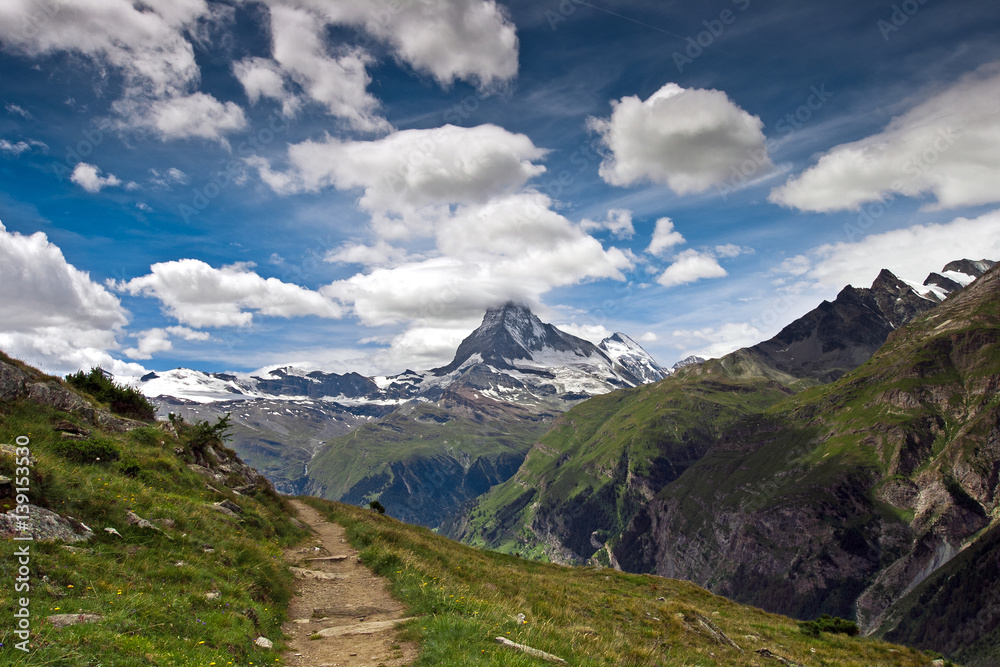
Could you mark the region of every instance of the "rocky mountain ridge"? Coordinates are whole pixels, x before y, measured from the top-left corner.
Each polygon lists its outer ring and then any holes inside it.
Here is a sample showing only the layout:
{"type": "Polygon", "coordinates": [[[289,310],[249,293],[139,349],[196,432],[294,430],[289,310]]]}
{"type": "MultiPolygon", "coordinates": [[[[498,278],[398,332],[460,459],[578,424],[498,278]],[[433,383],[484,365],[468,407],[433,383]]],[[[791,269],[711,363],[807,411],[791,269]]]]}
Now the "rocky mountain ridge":
{"type": "Polygon", "coordinates": [[[596,345],[543,322],[523,305],[507,303],[487,311],[480,326],[463,341],[449,365],[423,372],[408,370],[395,376],[366,377],[356,373],[341,374],[291,367],[276,368],[250,375],[210,374],[184,369],[145,375],[139,388],[154,400],[163,416],[172,411],[190,420],[209,419],[229,413],[233,416],[233,448],[270,478],[283,493],[309,492],[335,499],[354,499],[362,488],[367,498],[385,492],[396,508],[402,507],[419,480],[411,479],[408,449],[418,452],[427,441],[439,441],[443,447],[454,447],[456,424],[463,424],[463,456],[437,455],[433,464],[421,463],[414,468],[424,475],[431,469],[444,470],[462,492],[453,501],[443,502],[443,496],[417,512],[397,515],[416,523],[436,522],[459,504],[506,478],[515,470],[530,442],[512,445],[494,440],[502,432],[532,441],[550,420],[576,403],[597,394],[661,379],[674,371],[661,367],[632,339],[621,332],[596,345]],[[381,451],[388,441],[397,445],[382,463],[396,468],[386,484],[369,488],[366,474],[345,486],[347,478],[329,468],[347,471],[351,466],[325,465],[329,452],[310,465],[325,444],[364,426],[357,437],[381,451]],[[481,481],[464,482],[472,470],[488,471],[481,481]],[[493,451],[485,442],[496,443],[499,448],[493,451]],[[486,455],[477,467],[471,463],[486,455]]]}

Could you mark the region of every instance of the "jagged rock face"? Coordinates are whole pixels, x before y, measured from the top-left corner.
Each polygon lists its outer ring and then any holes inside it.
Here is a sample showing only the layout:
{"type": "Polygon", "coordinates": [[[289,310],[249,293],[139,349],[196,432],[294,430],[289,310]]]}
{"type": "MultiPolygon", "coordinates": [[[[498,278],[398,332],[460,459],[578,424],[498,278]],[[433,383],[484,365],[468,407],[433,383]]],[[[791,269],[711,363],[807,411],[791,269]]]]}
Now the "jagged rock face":
{"type": "Polygon", "coordinates": [[[996,262],[991,260],[986,259],[978,260],[963,259],[950,262],[944,266],[944,271],[953,271],[977,278],[995,266],[996,262]]]}
{"type": "MultiPolygon", "coordinates": [[[[795,377],[831,382],[868,360],[882,345],[893,331],[939,304],[939,294],[955,293],[963,289],[962,283],[934,272],[930,275],[923,285],[937,287],[939,291],[922,294],[884,268],[869,288],[845,287],[832,303],[827,301],[783,329],[773,338],[748,349],[758,354],[766,364],[795,377]]],[[[952,271],[975,279],[994,264],[988,260],[962,260],[947,264],[943,271],[952,271]]]]}
{"type": "Polygon", "coordinates": [[[516,368],[513,362],[517,360],[532,360],[535,353],[547,350],[571,353],[584,357],[597,356],[611,365],[611,360],[594,344],[561,331],[550,324],[544,323],[525,306],[510,301],[501,307],[488,310],[480,327],[461,342],[452,363],[432,371],[436,375],[444,375],[459,368],[477,354],[480,360],[498,369],[511,370],[516,368]]]}
{"type": "Polygon", "coordinates": [[[868,360],[884,342],[892,331],[937,305],[936,301],[921,296],[887,270],[883,270],[870,289],[845,287],[833,302],[824,301],[821,305],[781,330],[774,338],[754,346],[750,350],[760,355],[767,364],[796,377],[817,379],[829,383],[868,360]]]}
{"type": "Polygon", "coordinates": [[[379,395],[379,388],[371,379],[354,372],[342,375],[313,371],[304,376],[291,375],[283,369],[275,369],[266,377],[254,377],[259,390],[268,394],[283,396],[305,396],[313,398],[344,396],[350,398],[374,396],[379,395]]]}

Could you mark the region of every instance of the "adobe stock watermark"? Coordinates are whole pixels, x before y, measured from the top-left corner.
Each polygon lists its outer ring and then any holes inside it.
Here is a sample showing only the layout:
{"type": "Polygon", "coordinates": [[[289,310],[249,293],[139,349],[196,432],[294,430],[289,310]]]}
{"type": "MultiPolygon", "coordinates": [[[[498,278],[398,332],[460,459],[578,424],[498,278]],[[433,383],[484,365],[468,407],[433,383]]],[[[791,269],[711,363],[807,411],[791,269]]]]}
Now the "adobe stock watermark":
{"type": "Polygon", "coordinates": [[[555,31],[560,24],[566,21],[577,11],[578,7],[585,5],[584,0],[560,0],[555,10],[546,10],[545,17],[552,31],[555,31]]]}
{"type": "MultiPolygon", "coordinates": [[[[692,64],[699,58],[724,34],[728,27],[733,25],[740,14],[732,9],[726,8],[720,12],[716,18],[708,19],[701,22],[705,29],[692,36],[686,36],[685,41],[686,47],[681,51],[673,51],[672,58],[679,73],[683,73],[685,67],[692,64]]],[[[751,0],[730,0],[740,13],[745,12],[751,5],[751,0]]]]}
{"type": "Polygon", "coordinates": [[[904,179],[895,179],[879,199],[862,205],[855,223],[845,223],[843,229],[848,241],[852,242],[861,238],[889,211],[908,188],[908,184],[914,183],[922,177],[928,168],[937,162],[956,142],[961,135],[951,127],[938,131],[934,140],[923,150],[908,157],[900,166],[901,171],[910,178],[904,179]]]}
{"type": "Polygon", "coordinates": [[[15,648],[26,653],[30,652],[31,622],[30,602],[31,578],[30,564],[31,560],[30,544],[15,544],[33,541],[30,523],[30,507],[28,495],[30,488],[30,468],[31,462],[30,439],[25,436],[18,436],[15,441],[15,502],[15,535],[13,539],[16,547],[13,554],[14,560],[14,626],[13,633],[20,641],[15,644],[15,648]]]}
{"type": "Polygon", "coordinates": [[[789,139],[792,132],[805,126],[815,115],[835,94],[829,91],[825,83],[818,86],[814,85],[810,87],[810,91],[804,102],[791,112],[785,114],[774,126],[780,136],[766,138],[762,149],[748,149],[746,159],[731,168],[729,178],[722,183],[716,184],[716,191],[725,202],[729,195],[743,188],[764,169],[770,167],[770,155],[789,139]]]}
{"type": "Polygon", "coordinates": [[[21,34],[23,38],[33,39],[43,27],[51,21],[63,10],[63,6],[50,1],[42,3],[38,11],[22,18],[21,34]]]}
{"type": "Polygon", "coordinates": [[[892,11],[888,20],[883,19],[879,19],[876,24],[884,40],[888,42],[892,34],[899,31],[929,0],[905,0],[901,3],[891,5],[892,11]]]}

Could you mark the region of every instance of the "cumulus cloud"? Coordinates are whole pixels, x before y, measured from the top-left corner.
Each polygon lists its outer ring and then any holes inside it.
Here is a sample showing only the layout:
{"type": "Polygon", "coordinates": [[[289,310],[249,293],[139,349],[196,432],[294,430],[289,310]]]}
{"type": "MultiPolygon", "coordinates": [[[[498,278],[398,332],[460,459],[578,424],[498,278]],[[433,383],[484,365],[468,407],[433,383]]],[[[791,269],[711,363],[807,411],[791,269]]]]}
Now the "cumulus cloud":
{"type": "Polygon", "coordinates": [[[625,209],[612,209],[607,212],[606,220],[602,221],[595,221],[588,219],[581,220],[580,227],[585,231],[608,230],[614,238],[631,238],[635,232],[632,219],[632,212],[625,209]]]}
{"type": "Polygon", "coordinates": [[[667,217],[657,219],[651,241],[645,252],[655,255],[662,255],[675,246],[685,243],[684,237],[674,229],[673,221],[667,217]]]}
{"type": "Polygon", "coordinates": [[[859,208],[862,204],[897,195],[911,197],[934,196],[933,209],[945,209],[1000,201],[1000,191],[996,186],[1000,173],[1000,62],[994,62],[966,75],[950,86],[928,98],[903,115],[893,119],[882,132],[854,142],[837,146],[821,156],[816,164],[771,192],[770,200],[788,207],[821,212],[859,208]]]}
{"type": "Polygon", "coordinates": [[[685,89],[674,83],[668,83],[644,101],[633,95],[613,102],[613,113],[608,119],[592,118],[587,122],[590,129],[598,133],[609,153],[601,163],[598,173],[611,185],[626,186],[648,181],[666,185],[679,194],[698,193],[724,181],[736,166],[753,156],[764,167],[769,167],[762,121],[739,107],[719,90],[685,89]]]}
{"type": "Polygon", "coordinates": [[[124,354],[133,359],[147,360],[152,358],[155,354],[173,349],[173,344],[171,340],[171,336],[182,338],[189,341],[206,341],[212,338],[207,332],[196,331],[183,326],[173,326],[165,328],[154,328],[143,331],[136,335],[138,342],[137,346],[123,350],[124,354]]]}
{"type": "MultiPolygon", "coordinates": [[[[391,129],[390,124],[376,113],[380,102],[366,90],[370,80],[366,67],[374,61],[365,50],[355,47],[339,46],[333,56],[328,53],[325,37],[326,26],[313,12],[274,3],[270,8],[273,51],[275,61],[313,100],[325,106],[331,115],[344,119],[355,129],[370,132],[383,132],[391,129]]],[[[288,101],[288,97],[279,97],[284,104],[288,101]]]]}
{"type": "Polygon", "coordinates": [[[113,294],[67,262],[61,251],[40,232],[29,235],[10,232],[0,223],[0,313],[0,346],[5,352],[50,372],[65,373],[99,365],[115,372],[132,373],[143,370],[138,366],[127,366],[113,359],[108,351],[117,349],[116,336],[127,322],[127,313],[113,294]]]}
{"type": "Polygon", "coordinates": [[[161,302],[167,314],[180,322],[198,328],[209,327],[246,326],[250,324],[255,314],[285,318],[311,316],[337,319],[342,313],[339,306],[318,293],[274,278],[264,278],[252,271],[250,265],[240,264],[215,268],[195,258],[152,264],[150,274],[127,281],[111,283],[113,288],[124,293],[153,297],[161,302]]]}
{"type": "Polygon", "coordinates": [[[292,6],[310,9],[330,24],[357,26],[374,38],[389,45],[398,59],[419,71],[428,73],[442,85],[447,86],[459,78],[483,87],[514,78],[518,68],[518,41],[515,27],[502,7],[492,0],[435,0],[428,2],[400,2],[396,0],[367,0],[363,3],[352,0],[270,0],[271,7],[292,6]]]}
{"type": "Polygon", "coordinates": [[[70,180],[80,186],[89,193],[96,193],[105,187],[112,187],[122,185],[122,181],[112,173],[105,176],[100,175],[101,170],[97,167],[88,163],[80,162],[75,167],[70,177],[70,180]]]}
{"type": "Polygon", "coordinates": [[[137,4],[129,0],[104,0],[100,2],[50,2],[46,0],[20,0],[0,3],[0,43],[8,52],[34,57],[63,53],[77,54],[90,60],[101,75],[109,68],[120,73],[124,82],[123,95],[111,105],[119,117],[116,125],[123,130],[148,129],[165,140],[193,136],[222,141],[226,133],[246,125],[240,108],[202,93],[192,94],[201,76],[188,35],[198,34],[206,23],[218,22],[227,10],[200,0],[167,1],[153,0],[137,4]]]}
{"type": "Polygon", "coordinates": [[[725,269],[720,265],[715,257],[710,254],[689,249],[680,253],[657,280],[658,284],[668,287],[694,282],[701,279],[724,277],[728,275],[725,269]]]}
{"type": "Polygon", "coordinates": [[[287,85],[284,73],[276,62],[265,58],[251,57],[234,63],[233,69],[235,75],[242,85],[251,103],[255,104],[262,98],[271,98],[281,103],[283,115],[287,117],[294,116],[300,108],[302,103],[298,95],[291,91],[287,85]]]}
{"type": "Polygon", "coordinates": [[[247,123],[242,109],[233,102],[222,103],[210,95],[198,92],[188,95],[179,95],[151,102],[146,113],[148,117],[147,123],[164,139],[179,139],[195,137],[212,140],[220,139],[222,135],[245,128],[247,123]]]}
{"type": "Polygon", "coordinates": [[[623,279],[622,270],[631,266],[629,257],[617,248],[606,249],[596,240],[550,208],[551,200],[539,193],[521,193],[493,199],[485,204],[461,207],[455,214],[438,223],[436,241],[438,256],[361,273],[323,288],[323,293],[351,305],[363,323],[374,326],[408,321],[427,322],[450,318],[464,321],[487,308],[511,299],[527,303],[539,303],[540,295],[552,288],[600,278],[623,279]]]}
{"type": "Polygon", "coordinates": [[[532,162],[545,156],[546,151],[535,146],[526,135],[512,133],[497,126],[488,124],[470,128],[449,125],[427,130],[405,130],[374,141],[345,141],[328,136],[322,141],[308,141],[288,146],[288,170],[276,171],[261,157],[250,160],[259,170],[262,180],[280,194],[315,192],[328,187],[364,190],[359,202],[387,230],[394,226],[387,217],[402,218],[403,227],[397,227],[397,235],[406,235],[406,225],[422,227],[428,214],[438,215],[451,204],[484,202],[493,196],[518,190],[531,178],[544,172],[545,168],[532,162]],[[432,210],[418,214],[421,208],[432,210]]]}

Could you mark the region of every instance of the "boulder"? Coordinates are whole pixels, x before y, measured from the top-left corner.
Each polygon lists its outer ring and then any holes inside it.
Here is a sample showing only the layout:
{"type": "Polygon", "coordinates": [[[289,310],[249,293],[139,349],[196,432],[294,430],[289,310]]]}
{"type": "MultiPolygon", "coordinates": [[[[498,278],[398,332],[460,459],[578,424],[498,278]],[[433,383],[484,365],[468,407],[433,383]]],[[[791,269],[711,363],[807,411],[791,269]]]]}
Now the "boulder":
{"type": "Polygon", "coordinates": [[[89,539],[93,534],[90,528],[80,522],[68,517],[61,516],[52,511],[32,504],[27,504],[27,515],[19,515],[12,510],[4,514],[0,514],[0,536],[7,537],[31,535],[33,541],[52,541],[61,540],[67,542],[76,542],[89,539]]]}
{"type": "Polygon", "coordinates": [[[32,379],[28,374],[12,365],[0,361],[0,400],[5,401],[13,400],[27,393],[27,383],[32,379]]]}
{"type": "Polygon", "coordinates": [[[58,614],[47,616],[46,619],[51,626],[58,628],[79,624],[97,622],[103,620],[103,616],[96,614],[58,614]]]}

